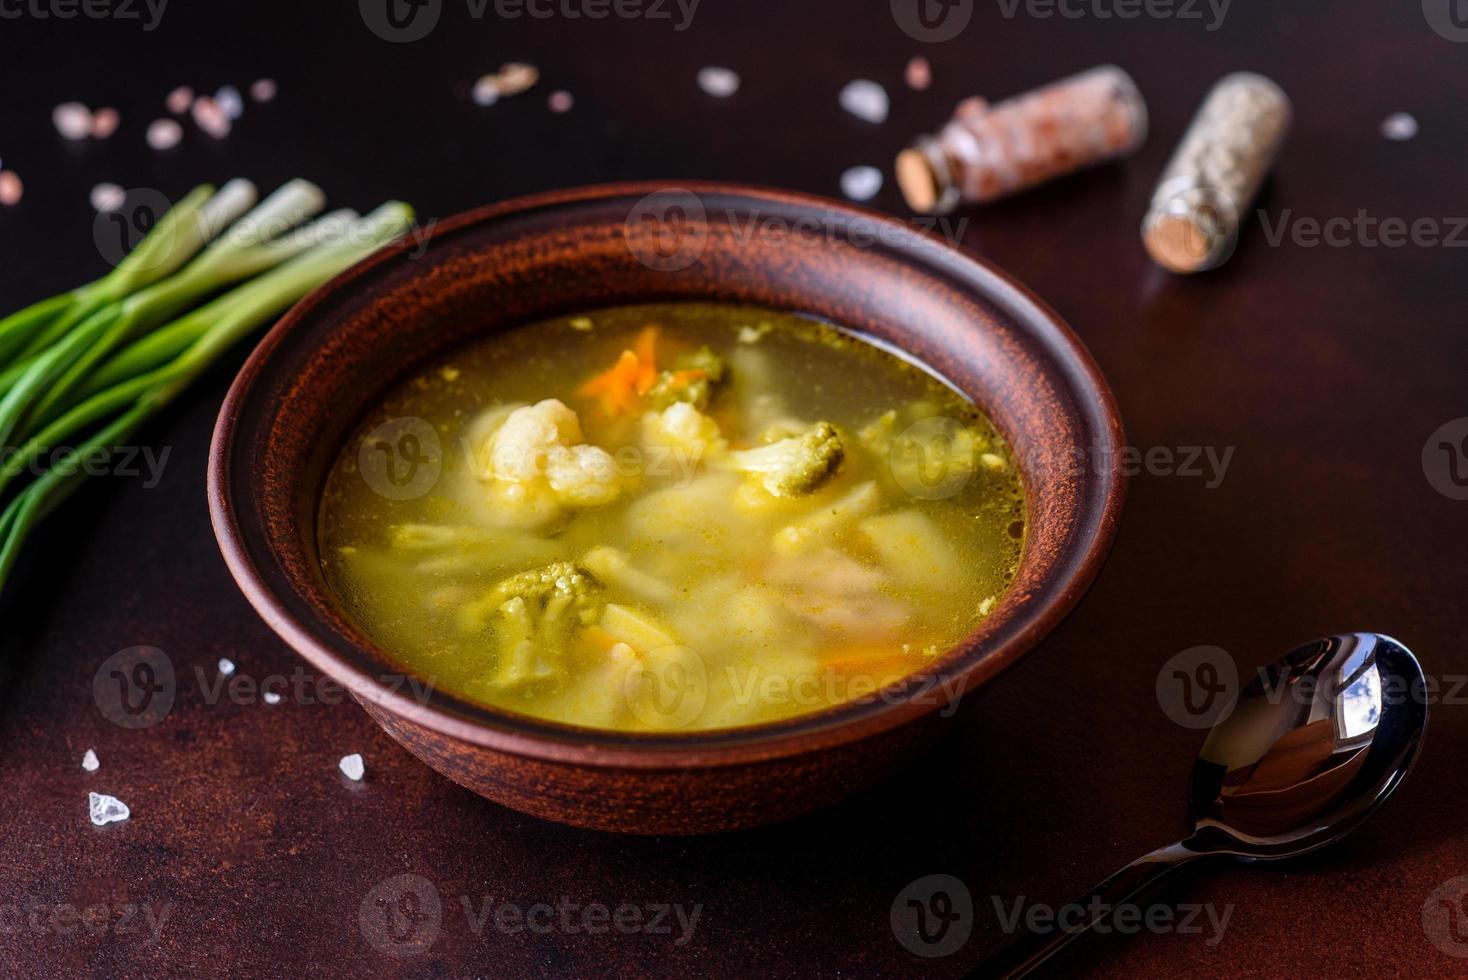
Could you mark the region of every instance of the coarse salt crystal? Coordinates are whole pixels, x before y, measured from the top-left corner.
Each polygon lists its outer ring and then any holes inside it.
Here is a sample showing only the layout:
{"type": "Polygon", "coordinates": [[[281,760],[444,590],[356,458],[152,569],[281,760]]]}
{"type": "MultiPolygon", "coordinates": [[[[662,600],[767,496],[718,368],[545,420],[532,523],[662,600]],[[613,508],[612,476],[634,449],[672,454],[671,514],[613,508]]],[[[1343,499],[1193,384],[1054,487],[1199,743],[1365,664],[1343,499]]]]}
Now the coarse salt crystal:
{"type": "Polygon", "coordinates": [[[931,85],[931,67],[929,62],[926,58],[919,56],[914,56],[907,64],[904,75],[906,83],[913,90],[925,90],[931,85]]]}
{"type": "Polygon", "coordinates": [[[191,109],[192,117],[197,125],[209,135],[215,138],[223,138],[230,132],[231,124],[229,117],[215,100],[208,96],[201,96],[193,102],[191,109]]]}
{"type": "Polygon", "coordinates": [[[194,92],[190,86],[179,86],[169,92],[165,99],[165,107],[174,114],[183,114],[189,111],[195,97],[194,92]]]}
{"type": "Polygon", "coordinates": [[[274,691],[265,691],[262,695],[264,702],[268,705],[276,705],[280,703],[282,699],[282,695],[274,691]]]}
{"type": "Polygon", "coordinates": [[[1396,112],[1387,117],[1381,124],[1380,129],[1381,135],[1388,140],[1399,141],[1405,141],[1410,140],[1416,136],[1419,128],[1417,120],[1411,114],[1404,112],[1396,112]]]}
{"type": "Polygon", "coordinates": [[[93,116],[91,135],[97,139],[106,139],[115,132],[121,120],[116,109],[107,107],[96,110],[93,116]]]}
{"type": "Polygon", "coordinates": [[[739,88],[741,83],[739,75],[732,70],[727,68],[710,66],[700,69],[697,75],[697,83],[700,89],[709,95],[718,98],[726,98],[735,94],[739,88]]]}
{"type": "Polygon", "coordinates": [[[850,168],[842,173],[840,183],[843,194],[854,201],[868,201],[879,192],[883,184],[883,173],[875,167],[863,165],[850,168]]]}
{"type": "Polygon", "coordinates": [[[182,128],[174,119],[160,118],[151,123],[146,132],[146,143],[155,150],[165,150],[176,146],[182,138],[182,128]]]}
{"type": "Polygon", "coordinates": [[[94,749],[89,748],[84,754],[81,763],[82,768],[88,772],[94,772],[100,767],[100,763],[94,749]]]}
{"type": "Polygon", "coordinates": [[[510,96],[524,91],[535,85],[539,78],[539,70],[528,63],[512,62],[503,65],[495,75],[497,79],[497,88],[501,96],[510,96]]]}
{"type": "Polygon", "coordinates": [[[258,103],[267,103],[273,100],[277,93],[278,89],[277,83],[271,78],[262,78],[252,83],[249,90],[251,98],[258,103]]]}
{"type": "Polygon", "coordinates": [[[342,757],[339,762],[339,768],[343,774],[353,781],[360,781],[363,777],[365,770],[364,762],[362,756],[356,752],[342,757]]]}
{"type": "Polygon", "coordinates": [[[242,115],[244,107],[243,97],[237,88],[231,85],[226,85],[219,88],[214,95],[214,100],[229,120],[236,120],[242,115]]]}
{"type": "Polygon", "coordinates": [[[125,820],[130,817],[130,808],[124,803],[115,797],[108,795],[89,792],[89,809],[91,822],[98,827],[114,822],[125,820]]]}
{"type": "Polygon", "coordinates": [[[490,106],[497,102],[500,94],[497,77],[493,75],[485,75],[476,80],[471,91],[471,99],[477,106],[490,106]]]}
{"type": "Polygon", "coordinates": [[[218,662],[217,668],[220,675],[227,677],[233,675],[236,668],[234,663],[229,658],[221,658],[218,662]]]}
{"type": "Polygon", "coordinates": [[[842,88],[838,98],[839,104],[848,112],[868,122],[879,124],[886,120],[889,110],[889,98],[884,88],[876,82],[859,78],[850,82],[842,88]]]}
{"type": "Polygon", "coordinates": [[[564,90],[558,90],[548,95],[547,106],[552,113],[561,114],[570,110],[574,104],[574,98],[570,93],[564,90]]]}
{"type": "Polygon", "coordinates": [[[19,176],[12,171],[4,170],[0,172],[0,205],[7,206],[12,206],[20,202],[23,192],[23,186],[19,176]]]}
{"type": "Polygon", "coordinates": [[[91,111],[84,105],[78,102],[67,102],[54,107],[52,114],[53,124],[60,135],[69,140],[81,140],[91,135],[93,128],[93,119],[91,111]]]}
{"type": "Polygon", "coordinates": [[[89,200],[93,208],[99,212],[106,213],[115,211],[122,206],[125,200],[125,189],[114,183],[104,182],[96,185],[91,191],[89,200]]]}

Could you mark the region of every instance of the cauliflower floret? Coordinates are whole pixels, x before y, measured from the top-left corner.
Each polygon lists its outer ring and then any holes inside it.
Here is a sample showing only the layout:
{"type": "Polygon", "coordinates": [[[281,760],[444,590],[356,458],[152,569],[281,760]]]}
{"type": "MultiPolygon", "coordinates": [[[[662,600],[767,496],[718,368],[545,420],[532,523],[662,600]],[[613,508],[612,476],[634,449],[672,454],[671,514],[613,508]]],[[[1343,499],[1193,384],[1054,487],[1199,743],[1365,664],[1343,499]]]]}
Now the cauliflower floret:
{"type": "Polygon", "coordinates": [[[575,412],[558,400],[550,399],[512,410],[487,438],[480,456],[479,478],[489,484],[489,498],[497,515],[519,525],[532,526],[552,521],[565,507],[590,507],[608,503],[617,497],[623,487],[613,457],[601,448],[580,443],[584,436],[575,412]]]}
{"type": "Polygon", "coordinates": [[[667,449],[683,455],[692,463],[721,454],[727,447],[727,441],[722,437],[717,423],[688,402],[675,402],[663,410],[645,413],[642,418],[642,430],[643,442],[647,447],[667,449]]]}

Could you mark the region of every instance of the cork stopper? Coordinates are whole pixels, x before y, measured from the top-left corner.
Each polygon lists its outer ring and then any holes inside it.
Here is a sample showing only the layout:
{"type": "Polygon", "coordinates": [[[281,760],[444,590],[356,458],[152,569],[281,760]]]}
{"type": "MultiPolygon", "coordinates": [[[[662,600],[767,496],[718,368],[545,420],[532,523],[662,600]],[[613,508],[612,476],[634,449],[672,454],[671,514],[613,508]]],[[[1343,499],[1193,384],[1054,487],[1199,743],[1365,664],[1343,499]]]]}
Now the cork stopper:
{"type": "Polygon", "coordinates": [[[1192,273],[1209,268],[1218,261],[1214,254],[1219,243],[1219,230],[1205,213],[1169,213],[1161,216],[1148,224],[1144,234],[1144,243],[1149,254],[1158,264],[1175,273],[1192,273]]]}
{"type": "Polygon", "coordinates": [[[909,207],[920,213],[929,213],[936,204],[940,193],[937,176],[923,154],[916,149],[908,148],[898,154],[895,166],[896,177],[902,193],[909,207]]]}
{"type": "Polygon", "coordinates": [[[909,207],[916,212],[926,214],[948,213],[956,207],[959,196],[940,146],[932,137],[922,137],[912,146],[898,153],[895,164],[895,173],[899,187],[909,207]]]}

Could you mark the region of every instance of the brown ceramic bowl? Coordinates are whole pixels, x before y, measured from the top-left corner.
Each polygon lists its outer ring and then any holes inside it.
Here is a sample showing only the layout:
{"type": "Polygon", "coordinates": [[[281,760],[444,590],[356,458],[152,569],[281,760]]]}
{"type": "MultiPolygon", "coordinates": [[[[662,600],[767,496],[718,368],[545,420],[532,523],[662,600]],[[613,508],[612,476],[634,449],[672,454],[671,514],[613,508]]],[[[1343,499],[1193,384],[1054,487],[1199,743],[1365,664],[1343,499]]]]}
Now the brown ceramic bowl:
{"type": "Polygon", "coordinates": [[[214,434],[209,476],[211,517],[227,563],[246,596],[275,631],[315,667],[347,687],[386,732],[433,768],[485,797],[541,817],[587,827],[641,833],[697,833],[751,826],[813,810],[871,784],[929,745],[952,716],[950,696],[971,695],[1034,646],[1074,606],[1097,573],[1117,527],[1125,487],[1115,465],[1123,434],[1112,398],[1092,359],[1058,317],[1021,286],[985,262],[886,217],[811,196],[740,186],[623,184],[554,192],[495,205],[436,223],[429,237],[390,245],[310,295],[286,315],[252,354],[228,394],[214,434]],[[327,592],[318,560],[314,519],[325,474],[351,430],[377,398],[415,366],[459,343],[530,321],[607,306],[663,300],[730,301],[812,314],[904,351],[980,404],[1015,448],[1029,499],[1026,547],[1016,581],[977,631],[934,663],[931,675],[894,684],[875,698],[750,728],[675,734],[630,734],[576,728],[480,707],[435,689],[426,699],[391,681],[393,661],[344,616],[327,592]]]}

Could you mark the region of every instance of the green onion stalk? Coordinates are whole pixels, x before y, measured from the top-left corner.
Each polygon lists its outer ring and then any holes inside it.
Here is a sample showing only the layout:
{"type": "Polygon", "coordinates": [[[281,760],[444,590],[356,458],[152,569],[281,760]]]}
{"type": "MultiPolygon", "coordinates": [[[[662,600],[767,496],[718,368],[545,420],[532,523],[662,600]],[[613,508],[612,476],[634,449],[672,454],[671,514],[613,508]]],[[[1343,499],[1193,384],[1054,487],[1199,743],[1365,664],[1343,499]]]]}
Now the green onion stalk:
{"type": "Polygon", "coordinates": [[[87,475],[81,463],[104,465],[113,452],[235,344],[315,288],[405,231],[414,221],[409,206],[393,201],[360,218],[350,211],[335,212],[290,232],[295,223],[318,212],[323,200],[319,190],[303,181],[293,181],[235,222],[254,201],[253,187],[234,181],[212,198],[207,187],[195,190],[166,215],[135,250],[101,281],[41,302],[0,321],[0,355],[8,348],[19,366],[0,400],[0,445],[13,448],[0,465],[0,501],[23,474],[34,471],[51,446],[74,446],[13,496],[0,513],[0,592],[28,535],[87,475]],[[210,244],[221,228],[234,221],[226,235],[210,244]]]}

